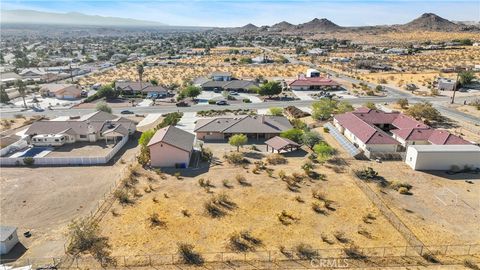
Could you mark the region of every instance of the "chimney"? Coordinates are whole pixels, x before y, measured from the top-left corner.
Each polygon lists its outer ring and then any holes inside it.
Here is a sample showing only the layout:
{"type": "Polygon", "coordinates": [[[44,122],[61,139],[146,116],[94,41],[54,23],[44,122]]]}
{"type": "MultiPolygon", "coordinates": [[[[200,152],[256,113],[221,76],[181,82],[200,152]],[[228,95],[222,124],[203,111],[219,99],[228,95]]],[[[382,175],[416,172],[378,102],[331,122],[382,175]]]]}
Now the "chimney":
{"type": "Polygon", "coordinates": [[[265,115],[262,115],[261,118],[261,123],[265,123],[265,115]]]}

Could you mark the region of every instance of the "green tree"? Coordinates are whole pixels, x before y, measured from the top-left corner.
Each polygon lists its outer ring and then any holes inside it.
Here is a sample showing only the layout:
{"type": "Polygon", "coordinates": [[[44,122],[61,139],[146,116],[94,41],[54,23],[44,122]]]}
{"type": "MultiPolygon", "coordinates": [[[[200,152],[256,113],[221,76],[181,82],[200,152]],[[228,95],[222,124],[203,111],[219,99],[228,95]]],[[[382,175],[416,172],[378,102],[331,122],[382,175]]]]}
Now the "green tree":
{"type": "Polygon", "coordinates": [[[308,131],[304,133],[301,138],[302,143],[306,145],[311,149],[317,144],[322,141],[322,137],[321,136],[318,132],[314,131],[308,131]]]}
{"type": "Polygon", "coordinates": [[[429,122],[434,121],[441,121],[444,119],[443,118],[439,111],[433,107],[431,103],[426,102],[424,103],[418,103],[411,106],[410,106],[406,112],[409,115],[418,120],[421,120],[429,122]]]}
{"type": "Polygon", "coordinates": [[[112,99],[118,97],[118,91],[115,91],[113,87],[110,85],[104,85],[98,90],[96,94],[100,97],[104,97],[107,99],[112,99]]]}
{"type": "Polygon", "coordinates": [[[25,83],[21,80],[16,80],[15,83],[15,87],[16,85],[17,90],[22,98],[24,105],[25,108],[27,108],[26,101],[25,102],[26,90],[27,90],[26,87],[25,83]]]}
{"type": "Polygon", "coordinates": [[[271,96],[280,94],[282,92],[282,88],[279,82],[271,81],[270,81],[261,85],[258,89],[258,94],[261,96],[267,96],[271,97],[271,96]]]}
{"type": "Polygon", "coordinates": [[[138,143],[140,146],[140,153],[138,157],[137,158],[138,162],[143,166],[147,165],[150,160],[150,154],[149,147],[147,146],[151,139],[154,135],[155,134],[155,130],[148,130],[144,132],[143,132],[141,136],[138,141],[138,143]]]}
{"type": "Polygon", "coordinates": [[[3,86],[1,86],[0,91],[0,103],[8,103],[10,100],[8,95],[5,90],[3,86]]]}
{"type": "Polygon", "coordinates": [[[229,138],[229,144],[233,146],[237,147],[237,151],[239,151],[239,147],[244,145],[246,144],[248,140],[246,135],[242,134],[235,134],[229,138]]]}
{"type": "Polygon", "coordinates": [[[110,106],[105,102],[98,102],[96,106],[96,110],[99,111],[107,112],[108,113],[112,113],[112,110],[110,106]]]}
{"type": "Polygon", "coordinates": [[[314,119],[321,120],[325,120],[329,119],[334,112],[337,106],[337,101],[330,99],[322,99],[319,101],[315,101],[317,102],[312,103],[312,116],[314,119]]]}
{"type": "Polygon", "coordinates": [[[334,154],[335,150],[329,145],[325,142],[321,141],[323,142],[321,142],[317,144],[313,147],[313,151],[318,155],[318,159],[321,163],[322,162],[328,159],[334,154]]]}
{"type": "Polygon", "coordinates": [[[303,130],[294,128],[281,132],[280,136],[291,140],[297,143],[301,143],[302,142],[303,130]]]}
{"type": "Polygon", "coordinates": [[[474,73],[470,71],[459,72],[459,82],[462,86],[470,84],[476,77],[474,73]]]}
{"type": "Polygon", "coordinates": [[[283,109],[279,107],[272,107],[268,109],[270,110],[269,111],[270,115],[277,116],[282,116],[283,114],[283,109]]]}
{"type": "Polygon", "coordinates": [[[158,86],[158,80],[154,79],[151,79],[150,82],[152,85],[157,86],[158,86]]]}
{"type": "Polygon", "coordinates": [[[408,99],[404,98],[400,99],[398,99],[396,103],[403,109],[407,108],[409,104],[408,99]]]}
{"type": "Polygon", "coordinates": [[[201,88],[193,85],[189,85],[181,91],[183,96],[193,98],[191,99],[195,99],[201,92],[201,88]]]}
{"type": "Polygon", "coordinates": [[[349,102],[345,101],[342,101],[337,104],[336,114],[337,113],[344,113],[349,112],[354,110],[354,108],[349,102]]]}
{"type": "Polygon", "coordinates": [[[366,102],[364,105],[365,107],[370,109],[375,110],[377,109],[376,105],[372,102],[366,102]]]}
{"type": "Polygon", "coordinates": [[[240,63],[245,64],[249,64],[253,63],[253,60],[251,58],[243,57],[240,59],[240,63]]]}

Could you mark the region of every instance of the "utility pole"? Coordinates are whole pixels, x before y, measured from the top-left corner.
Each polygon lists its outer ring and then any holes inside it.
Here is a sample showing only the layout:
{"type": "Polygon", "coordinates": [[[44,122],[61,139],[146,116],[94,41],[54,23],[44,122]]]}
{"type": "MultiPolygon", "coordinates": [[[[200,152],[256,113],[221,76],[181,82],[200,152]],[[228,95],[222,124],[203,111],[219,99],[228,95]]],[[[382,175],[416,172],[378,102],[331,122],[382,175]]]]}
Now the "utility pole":
{"type": "Polygon", "coordinates": [[[455,103],[454,102],[455,96],[457,89],[457,88],[459,81],[459,73],[457,73],[456,80],[455,82],[453,92],[454,90],[453,95],[451,100],[451,104],[455,103]]]}

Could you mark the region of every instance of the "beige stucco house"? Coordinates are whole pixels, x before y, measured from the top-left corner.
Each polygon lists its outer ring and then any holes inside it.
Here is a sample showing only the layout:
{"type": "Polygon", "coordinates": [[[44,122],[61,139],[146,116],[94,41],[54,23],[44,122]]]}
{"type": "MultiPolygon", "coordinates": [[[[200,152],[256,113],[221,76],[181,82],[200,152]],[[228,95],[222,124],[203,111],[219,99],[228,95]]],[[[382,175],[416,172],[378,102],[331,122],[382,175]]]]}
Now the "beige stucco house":
{"type": "Polygon", "coordinates": [[[81,97],[82,90],[80,86],[79,85],[71,84],[45,84],[40,88],[40,92],[42,96],[50,97],[54,97],[58,99],[65,99],[69,100],[72,99],[77,99],[81,97]]]}
{"type": "Polygon", "coordinates": [[[191,156],[192,156],[195,137],[193,134],[173,126],[168,126],[157,131],[150,141],[148,145],[150,152],[150,162],[152,167],[174,167],[185,168],[189,166],[191,156]]]}

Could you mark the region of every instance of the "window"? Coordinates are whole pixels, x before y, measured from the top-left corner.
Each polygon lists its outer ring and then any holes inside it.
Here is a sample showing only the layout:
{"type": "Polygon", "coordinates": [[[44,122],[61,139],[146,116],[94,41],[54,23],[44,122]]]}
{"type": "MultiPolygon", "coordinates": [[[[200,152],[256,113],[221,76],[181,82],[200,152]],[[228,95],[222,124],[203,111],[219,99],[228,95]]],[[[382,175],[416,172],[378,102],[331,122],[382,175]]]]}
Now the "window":
{"type": "Polygon", "coordinates": [[[55,139],[55,142],[59,142],[59,139],[55,139]]]}
{"type": "Polygon", "coordinates": [[[87,136],[85,135],[80,135],[80,138],[87,138],[87,136]]]}

